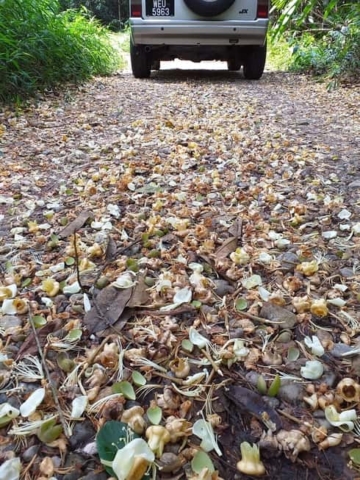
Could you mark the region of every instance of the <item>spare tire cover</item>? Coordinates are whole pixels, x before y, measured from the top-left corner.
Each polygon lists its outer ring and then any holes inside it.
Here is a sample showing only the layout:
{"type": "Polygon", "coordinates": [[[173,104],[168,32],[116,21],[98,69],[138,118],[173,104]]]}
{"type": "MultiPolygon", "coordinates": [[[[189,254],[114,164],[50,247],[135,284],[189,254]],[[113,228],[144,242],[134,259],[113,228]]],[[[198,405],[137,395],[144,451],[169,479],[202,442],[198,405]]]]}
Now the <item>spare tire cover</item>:
{"type": "Polygon", "coordinates": [[[235,0],[184,0],[184,2],[188,7],[190,9],[195,13],[202,16],[209,17],[219,15],[225,11],[233,4],[235,0]]]}

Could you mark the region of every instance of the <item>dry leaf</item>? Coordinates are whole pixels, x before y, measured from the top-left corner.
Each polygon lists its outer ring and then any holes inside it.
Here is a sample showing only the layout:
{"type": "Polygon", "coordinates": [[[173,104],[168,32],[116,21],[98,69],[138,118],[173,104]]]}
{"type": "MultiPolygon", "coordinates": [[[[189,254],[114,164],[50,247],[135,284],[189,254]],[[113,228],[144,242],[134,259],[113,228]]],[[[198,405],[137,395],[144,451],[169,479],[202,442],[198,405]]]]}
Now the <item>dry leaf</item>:
{"type": "Polygon", "coordinates": [[[86,211],[83,211],[78,215],[76,219],[69,223],[64,229],[59,232],[58,236],[61,238],[65,238],[69,236],[74,234],[83,227],[83,226],[89,219],[94,217],[90,211],[84,210],[86,211]]]}

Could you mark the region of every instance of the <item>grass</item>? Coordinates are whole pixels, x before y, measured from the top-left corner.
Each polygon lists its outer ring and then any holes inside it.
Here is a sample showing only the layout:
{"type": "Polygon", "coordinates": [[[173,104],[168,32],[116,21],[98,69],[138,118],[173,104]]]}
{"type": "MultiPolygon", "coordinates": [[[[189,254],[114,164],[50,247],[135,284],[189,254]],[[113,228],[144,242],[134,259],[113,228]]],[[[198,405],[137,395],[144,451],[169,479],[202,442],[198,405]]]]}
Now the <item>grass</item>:
{"type": "Polygon", "coordinates": [[[291,65],[292,59],[292,52],[290,48],[288,43],[283,39],[275,41],[269,38],[268,43],[267,67],[275,71],[287,71],[291,65]]]}
{"type": "Polygon", "coordinates": [[[50,89],[68,82],[76,83],[84,81],[94,75],[109,75],[121,67],[121,57],[111,42],[108,30],[103,27],[95,20],[88,17],[85,10],[80,12],[71,10],[62,13],[57,0],[2,0],[0,4],[0,102],[17,101],[36,94],[40,90],[50,89]]]}

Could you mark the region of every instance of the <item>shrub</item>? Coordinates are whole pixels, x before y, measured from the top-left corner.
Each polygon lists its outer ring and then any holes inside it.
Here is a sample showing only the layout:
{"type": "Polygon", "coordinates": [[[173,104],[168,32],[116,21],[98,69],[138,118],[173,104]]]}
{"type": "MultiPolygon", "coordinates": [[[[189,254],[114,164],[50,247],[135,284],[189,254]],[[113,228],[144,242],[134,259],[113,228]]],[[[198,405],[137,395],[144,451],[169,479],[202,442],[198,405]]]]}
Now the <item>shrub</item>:
{"type": "Polygon", "coordinates": [[[96,74],[106,75],[114,71],[118,65],[118,57],[110,43],[107,30],[100,26],[98,22],[86,16],[86,12],[79,12],[71,10],[62,13],[57,0],[3,0],[0,4],[0,100],[5,101],[23,98],[35,94],[37,90],[52,88],[61,83],[82,81],[96,74]]]}
{"type": "Polygon", "coordinates": [[[290,63],[290,70],[324,76],[329,80],[332,85],[340,80],[358,75],[360,68],[360,4],[347,3],[340,0],[330,0],[323,2],[312,0],[305,2],[298,0],[274,0],[274,4],[277,10],[274,26],[272,30],[272,41],[287,39],[293,53],[290,63]]]}

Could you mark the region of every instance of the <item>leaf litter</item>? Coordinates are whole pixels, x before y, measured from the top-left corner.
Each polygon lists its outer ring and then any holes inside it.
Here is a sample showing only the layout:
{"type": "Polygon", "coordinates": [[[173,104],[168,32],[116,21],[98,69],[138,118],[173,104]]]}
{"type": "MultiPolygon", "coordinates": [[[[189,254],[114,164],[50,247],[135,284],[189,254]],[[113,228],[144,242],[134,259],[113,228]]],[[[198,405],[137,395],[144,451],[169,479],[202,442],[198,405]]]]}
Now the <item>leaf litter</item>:
{"type": "Polygon", "coordinates": [[[359,475],[360,393],[359,376],[360,284],[359,148],[358,91],[351,88],[328,93],[324,86],[299,77],[268,73],[260,83],[234,81],[234,75],[210,71],[206,78],[196,73],[161,72],[149,82],[138,82],[127,76],[100,79],[79,88],[42,98],[38,103],[18,111],[3,107],[0,113],[0,189],[1,271],[0,294],[1,374],[0,413],[1,455],[0,478],[46,479],[107,478],[108,474],[124,475],[115,453],[123,447],[143,468],[125,478],[229,479],[268,474],[267,478],[288,478],[296,471],[311,478],[353,478],[359,475]],[[112,446],[102,444],[105,425],[116,437],[119,427],[126,437],[112,446]]]}

